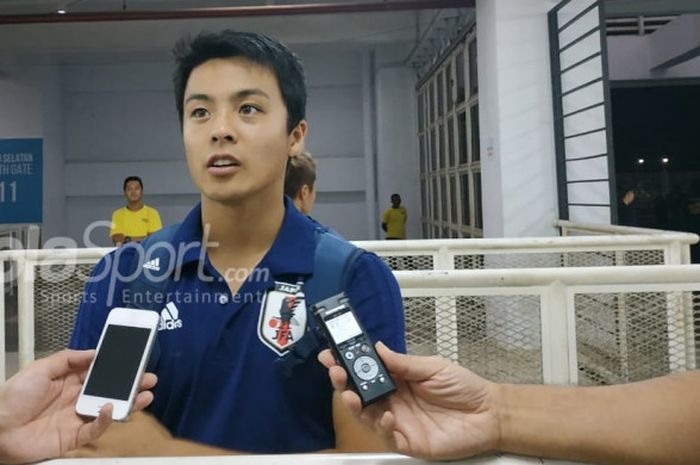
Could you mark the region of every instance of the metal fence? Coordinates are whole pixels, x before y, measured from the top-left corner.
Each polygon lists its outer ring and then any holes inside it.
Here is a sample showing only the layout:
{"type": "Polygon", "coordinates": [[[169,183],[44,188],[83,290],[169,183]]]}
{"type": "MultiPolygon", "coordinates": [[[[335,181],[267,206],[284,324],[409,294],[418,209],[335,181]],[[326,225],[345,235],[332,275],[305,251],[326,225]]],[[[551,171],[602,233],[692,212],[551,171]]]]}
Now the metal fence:
{"type": "MultiPolygon", "coordinates": [[[[409,352],[419,354],[441,354],[489,378],[513,382],[603,384],[622,382],[694,367],[696,358],[694,329],[699,327],[700,299],[693,291],[700,291],[700,266],[628,266],[633,265],[659,265],[684,259],[683,250],[697,235],[629,235],[625,236],[366,242],[355,243],[379,254],[395,270],[415,269],[419,271],[395,271],[403,293],[406,313],[406,336],[409,352]],[[681,247],[672,243],[683,240],[681,247]]],[[[19,310],[17,343],[5,345],[5,327],[0,332],[0,347],[5,347],[7,359],[0,357],[0,375],[12,372],[32,360],[66,346],[85,282],[94,263],[111,249],[65,249],[0,252],[6,290],[16,294],[19,310]]],[[[4,323],[5,302],[0,299],[0,324],[4,323]]]]}

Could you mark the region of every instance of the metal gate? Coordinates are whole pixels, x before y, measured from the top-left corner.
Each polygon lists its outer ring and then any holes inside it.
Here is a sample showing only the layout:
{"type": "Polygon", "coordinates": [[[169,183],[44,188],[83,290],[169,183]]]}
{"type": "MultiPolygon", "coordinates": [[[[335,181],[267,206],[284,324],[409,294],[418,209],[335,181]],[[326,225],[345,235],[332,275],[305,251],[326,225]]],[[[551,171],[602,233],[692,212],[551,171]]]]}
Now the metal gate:
{"type": "Polygon", "coordinates": [[[549,12],[549,26],[556,147],[559,206],[559,218],[579,222],[602,223],[616,223],[617,217],[607,56],[606,38],[603,2],[599,0],[563,0],[549,12]]]}

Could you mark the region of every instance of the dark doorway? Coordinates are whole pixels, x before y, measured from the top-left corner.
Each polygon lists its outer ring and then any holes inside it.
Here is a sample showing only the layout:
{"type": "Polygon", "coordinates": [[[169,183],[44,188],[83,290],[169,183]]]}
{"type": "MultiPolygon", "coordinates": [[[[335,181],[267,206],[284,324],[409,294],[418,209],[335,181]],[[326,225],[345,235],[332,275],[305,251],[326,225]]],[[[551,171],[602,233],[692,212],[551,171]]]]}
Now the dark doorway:
{"type": "MultiPolygon", "coordinates": [[[[688,81],[665,81],[613,82],[611,88],[612,114],[618,203],[619,224],[700,233],[700,80],[688,81]]],[[[696,245],[693,249],[693,262],[700,262],[700,249],[696,245]]]]}

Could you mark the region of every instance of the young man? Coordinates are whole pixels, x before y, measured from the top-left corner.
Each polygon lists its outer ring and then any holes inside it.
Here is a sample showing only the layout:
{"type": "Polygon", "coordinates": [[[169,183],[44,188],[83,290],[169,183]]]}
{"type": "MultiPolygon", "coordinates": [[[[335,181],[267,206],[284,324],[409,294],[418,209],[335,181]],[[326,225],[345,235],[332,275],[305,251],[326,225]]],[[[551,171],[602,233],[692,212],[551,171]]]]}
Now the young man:
{"type": "Polygon", "coordinates": [[[407,217],[406,207],[401,206],[401,198],[399,194],[395,193],[391,195],[391,202],[392,206],[384,211],[382,221],[382,228],[386,233],[386,239],[390,240],[401,239],[405,239],[406,237],[405,229],[407,217]]]}
{"type": "Polygon", "coordinates": [[[115,246],[119,246],[126,242],[134,241],[139,242],[149,235],[156,232],[162,228],[161,218],[157,210],[142,203],[143,191],[143,184],[141,179],[136,176],[129,176],[124,180],[123,189],[124,194],[127,200],[127,205],[114,211],[112,215],[112,227],[110,231],[110,236],[115,246]]]}
{"type": "Polygon", "coordinates": [[[287,164],[284,187],[285,194],[291,198],[295,206],[305,215],[310,216],[316,197],[315,183],[316,181],[316,165],[310,154],[305,151],[295,155],[291,156],[287,164]]]}
{"type": "MultiPolygon", "coordinates": [[[[319,227],[284,199],[283,188],[287,157],[301,151],[307,131],[305,116],[306,92],[302,67],[297,57],[279,42],[259,34],[225,31],[213,34],[205,33],[176,47],[175,91],[189,171],[201,194],[201,201],[165,241],[177,253],[170,262],[175,264],[167,298],[156,307],[163,317],[157,364],[151,369],[160,377],[151,411],[175,436],[233,450],[266,453],[307,452],[328,449],[363,450],[375,439],[335,398],[324,368],[314,356],[323,346],[314,339],[304,299],[305,284],[314,278],[319,227]]],[[[403,352],[404,348],[403,308],[398,286],[390,271],[376,255],[363,252],[348,269],[345,291],[371,337],[403,352]]],[[[138,245],[119,249],[98,263],[85,292],[99,297],[96,304],[82,304],[70,346],[88,348],[95,345],[110,307],[131,305],[128,278],[139,252],[138,245]]],[[[154,446],[154,450],[113,451],[120,455],[184,454],[160,443],[140,440],[154,446]]],[[[145,259],[136,263],[146,271],[162,272],[164,264],[145,259]]],[[[138,430],[135,425],[125,425],[121,433],[138,430]]],[[[128,446],[132,442],[124,437],[114,440],[128,446]]],[[[165,235],[166,230],[148,241],[165,235]]]]}

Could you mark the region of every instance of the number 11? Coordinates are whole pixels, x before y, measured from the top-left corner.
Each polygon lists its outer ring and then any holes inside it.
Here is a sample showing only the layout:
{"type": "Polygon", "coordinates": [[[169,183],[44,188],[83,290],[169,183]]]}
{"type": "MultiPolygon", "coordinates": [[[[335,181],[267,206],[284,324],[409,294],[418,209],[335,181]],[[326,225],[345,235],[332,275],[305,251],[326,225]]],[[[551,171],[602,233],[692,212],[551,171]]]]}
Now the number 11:
{"type": "MultiPolygon", "coordinates": [[[[10,202],[15,203],[16,201],[16,181],[15,181],[8,183],[9,187],[11,190],[10,202]]],[[[5,201],[5,184],[7,184],[3,181],[4,182],[0,182],[0,203],[4,203],[5,201]]]]}

